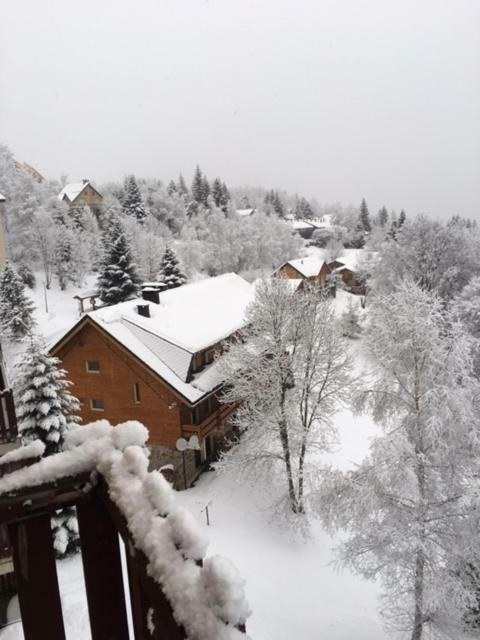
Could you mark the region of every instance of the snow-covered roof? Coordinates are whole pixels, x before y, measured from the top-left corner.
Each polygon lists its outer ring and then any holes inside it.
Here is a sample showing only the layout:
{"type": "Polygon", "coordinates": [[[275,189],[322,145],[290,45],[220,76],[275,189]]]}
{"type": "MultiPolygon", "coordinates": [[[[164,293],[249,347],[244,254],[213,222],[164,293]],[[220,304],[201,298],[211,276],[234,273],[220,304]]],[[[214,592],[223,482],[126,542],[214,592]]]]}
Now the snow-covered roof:
{"type": "Polygon", "coordinates": [[[312,277],[318,275],[319,272],[324,262],[324,260],[316,256],[310,256],[301,258],[288,261],[286,264],[289,264],[305,277],[312,277]]]}
{"type": "Polygon", "coordinates": [[[242,217],[247,216],[249,216],[256,212],[256,209],[254,208],[248,208],[244,209],[237,209],[236,212],[237,215],[242,217]]]}
{"type": "MultiPolygon", "coordinates": [[[[220,342],[244,326],[246,309],[254,297],[254,287],[235,273],[230,273],[171,289],[160,294],[160,304],[150,303],[142,299],[136,299],[91,311],[85,315],[127,349],[190,402],[195,403],[218,384],[212,378],[210,387],[196,384],[194,379],[187,382],[191,361],[194,354],[220,342]],[[149,304],[150,317],[140,316],[136,307],[140,304],[149,304]]],[[[208,364],[204,371],[213,366],[208,364]]]]}
{"type": "Polygon", "coordinates": [[[324,216],[317,218],[311,220],[311,223],[314,227],[319,228],[331,228],[332,226],[332,214],[325,214],[324,216]]]}
{"type": "Polygon", "coordinates": [[[288,220],[288,222],[292,228],[297,230],[304,229],[311,229],[314,225],[310,222],[306,220],[294,219],[292,220],[288,220]]]}
{"type": "Polygon", "coordinates": [[[65,195],[69,201],[73,202],[88,185],[90,185],[90,181],[86,180],[79,182],[66,184],[58,196],[59,200],[63,200],[65,195]]]}

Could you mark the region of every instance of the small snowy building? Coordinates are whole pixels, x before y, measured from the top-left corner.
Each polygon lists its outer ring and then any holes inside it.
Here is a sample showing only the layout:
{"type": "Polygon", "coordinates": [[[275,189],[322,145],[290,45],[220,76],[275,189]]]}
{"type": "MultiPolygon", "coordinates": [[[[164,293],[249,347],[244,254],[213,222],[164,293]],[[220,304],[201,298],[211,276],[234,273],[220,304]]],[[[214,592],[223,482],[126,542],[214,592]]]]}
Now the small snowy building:
{"type": "Polygon", "coordinates": [[[79,207],[84,205],[88,205],[94,210],[102,205],[103,197],[92,185],[88,179],[85,179],[80,182],[66,184],[58,196],[59,199],[67,203],[71,207],[79,207]]]}
{"type": "Polygon", "coordinates": [[[335,260],[326,261],[319,256],[315,255],[288,261],[284,263],[272,274],[277,277],[284,277],[295,280],[300,278],[305,281],[318,283],[324,286],[336,273],[341,280],[346,290],[352,293],[360,295],[365,295],[366,289],[365,277],[358,268],[358,264],[360,260],[359,252],[363,254],[362,250],[347,250],[344,255],[335,260]]]}
{"type": "Polygon", "coordinates": [[[229,339],[245,325],[245,310],[254,297],[254,287],[238,275],[230,273],[155,294],[148,287],[148,297],[131,300],[87,313],[50,349],[51,354],[59,357],[73,384],[72,391],[82,401],[81,416],[85,424],[103,417],[116,424],[131,419],[141,421],[150,431],[151,462],[156,467],[173,463],[175,470],[175,487],[180,488],[189,486],[220,450],[229,431],[228,417],[235,407],[221,404],[218,395],[223,382],[215,356],[221,350],[223,341],[229,339]]]}

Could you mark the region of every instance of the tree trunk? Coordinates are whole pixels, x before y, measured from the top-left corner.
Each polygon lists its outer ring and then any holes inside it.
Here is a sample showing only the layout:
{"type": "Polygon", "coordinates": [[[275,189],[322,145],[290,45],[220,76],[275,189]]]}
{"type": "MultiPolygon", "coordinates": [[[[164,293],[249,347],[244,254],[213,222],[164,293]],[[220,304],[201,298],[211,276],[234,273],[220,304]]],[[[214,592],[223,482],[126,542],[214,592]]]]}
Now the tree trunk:
{"type": "Polygon", "coordinates": [[[286,389],[282,389],[281,396],[281,417],[279,421],[279,431],[284,457],[287,477],[289,500],[291,509],[293,513],[298,513],[298,503],[294,485],[293,476],[290,453],[287,423],[285,415],[285,397],[286,389]]]}
{"type": "Polygon", "coordinates": [[[425,560],[423,550],[418,549],[416,554],[415,571],[415,576],[414,595],[415,605],[413,627],[411,638],[411,640],[421,640],[423,633],[423,625],[424,621],[423,616],[424,577],[424,572],[425,560]]]}

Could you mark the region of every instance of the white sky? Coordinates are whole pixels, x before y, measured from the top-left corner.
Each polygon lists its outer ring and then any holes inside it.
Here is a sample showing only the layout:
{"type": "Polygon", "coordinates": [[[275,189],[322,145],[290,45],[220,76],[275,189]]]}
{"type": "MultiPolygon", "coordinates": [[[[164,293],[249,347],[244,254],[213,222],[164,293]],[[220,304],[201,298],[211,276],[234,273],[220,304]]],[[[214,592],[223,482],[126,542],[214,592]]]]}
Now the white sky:
{"type": "Polygon", "coordinates": [[[326,202],[358,203],[364,195],[373,211],[382,206],[446,217],[453,213],[480,218],[480,0],[139,0],[133,3],[126,0],[2,0],[0,8],[0,140],[8,144],[19,159],[27,161],[50,178],[67,172],[71,179],[121,180],[126,172],[168,180],[182,171],[189,182],[197,161],[210,178],[220,175],[229,185],[248,184],[282,188],[326,202]]]}

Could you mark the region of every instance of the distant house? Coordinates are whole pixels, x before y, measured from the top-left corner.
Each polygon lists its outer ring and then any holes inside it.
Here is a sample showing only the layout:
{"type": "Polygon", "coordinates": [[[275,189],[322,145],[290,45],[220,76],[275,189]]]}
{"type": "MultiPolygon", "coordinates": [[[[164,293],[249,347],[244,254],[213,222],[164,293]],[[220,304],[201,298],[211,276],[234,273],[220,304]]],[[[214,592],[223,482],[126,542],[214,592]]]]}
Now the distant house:
{"type": "Polygon", "coordinates": [[[40,183],[44,182],[44,177],[32,166],[25,162],[20,162],[15,159],[15,164],[17,168],[23,171],[29,175],[35,182],[40,183]]]}
{"type": "Polygon", "coordinates": [[[152,466],[174,465],[175,487],[182,488],[189,486],[222,448],[231,429],[228,419],[236,407],[220,403],[219,394],[223,382],[219,362],[213,358],[221,350],[223,341],[230,339],[245,325],[245,310],[254,297],[254,287],[238,275],[231,273],[161,292],[147,286],[141,298],[98,309],[85,314],[50,350],[51,354],[59,357],[73,384],[72,391],[81,401],[81,416],[85,424],[104,417],[114,424],[133,419],[140,420],[150,431],[149,443],[152,466]]]}
{"type": "Polygon", "coordinates": [[[316,256],[306,257],[288,261],[281,265],[273,274],[276,277],[285,277],[292,280],[300,280],[325,285],[332,271],[332,270],[326,262],[316,256]]]}
{"type": "Polygon", "coordinates": [[[33,167],[24,161],[21,165],[24,170],[31,176],[34,181],[38,183],[42,183],[44,181],[44,177],[33,167]]]}
{"type": "Polygon", "coordinates": [[[317,256],[310,256],[288,261],[283,264],[272,274],[277,277],[284,277],[295,280],[300,278],[305,281],[320,284],[323,286],[332,281],[336,274],[341,279],[345,287],[349,292],[360,295],[365,295],[366,291],[366,286],[365,277],[356,270],[356,264],[358,260],[358,250],[352,250],[334,261],[326,261],[317,256]]]}
{"type": "Polygon", "coordinates": [[[85,179],[80,182],[66,184],[58,196],[59,199],[67,203],[71,207],[79,207],[85,205],[89,205],[94,211],[100,208],[103,202],[103,197],[92,185],[88,179],[85,179]]]}
{"type": "Polygon", "coordinates": [[[256,213],[256,209],[254,208],[246,208],[244,209],[238,209],[236,210],[236,214],[240,217],[248,217],[256,213]]]}
{"type": "Polygon", "coordinates": [[[5,205],[6,199],[0,192],[0,269],[3,269],[6,259],[6,238],[5,215],[5,205]]]}

